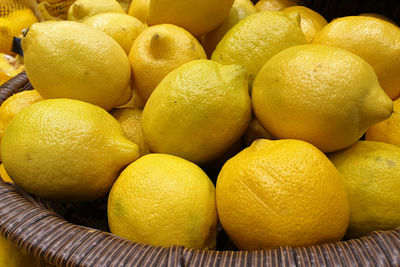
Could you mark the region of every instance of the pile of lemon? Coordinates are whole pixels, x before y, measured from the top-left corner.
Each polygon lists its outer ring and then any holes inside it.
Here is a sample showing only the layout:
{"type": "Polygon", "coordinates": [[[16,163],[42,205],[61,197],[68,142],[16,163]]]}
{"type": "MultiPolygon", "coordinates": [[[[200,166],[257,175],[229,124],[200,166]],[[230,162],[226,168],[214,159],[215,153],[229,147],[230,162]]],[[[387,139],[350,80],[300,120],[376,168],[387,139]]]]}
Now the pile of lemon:
{"type": "Polygon", "coordinates": [[[69,9],[67,21],[49,21],[33,24],[22,41],[26,71],[35,91],[15,94],[0,106],[0,122],[2,177],[7,173],[12,181],[25,191],[44,198],[63,202],[90,201],[108,194],[108,221],[112,233],[136,242],[160,246],[182,245],[194,249],[213,249],[216,245],[219,223],[237,248],[244,250],[268,249],[283,246],[306,246],[362,236],[376,230],[393,229],[400,225],[400,100],[396,100],[400,95],[400,28],[393,22],[373,14],[339,18],[328,23],[319,13],[299,5],[297,0],[261,0],[255,5],[249,0],[133,0],[126,13],[116,0],[77,0],[69,9]],[[208,165],[218,169],[218,177],[210,177],[205,173],[208,165]]]}

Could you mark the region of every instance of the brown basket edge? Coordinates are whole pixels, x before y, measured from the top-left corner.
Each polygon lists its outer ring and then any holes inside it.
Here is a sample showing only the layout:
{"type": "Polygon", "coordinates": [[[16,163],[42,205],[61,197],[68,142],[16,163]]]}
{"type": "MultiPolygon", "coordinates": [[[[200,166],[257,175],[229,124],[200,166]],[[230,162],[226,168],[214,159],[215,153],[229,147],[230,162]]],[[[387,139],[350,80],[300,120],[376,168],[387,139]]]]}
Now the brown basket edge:
{"type": "Polygon", "coordinates": [[[62,266],[108,266],[112,264],[126,266],[150,266],[159,265],[178,266],[199,265],[212,266],[230,266],[235,263],[239,266],[253,265],[282,266],[345,266],[353,264],[360,266],[368,265],[393,266],[400,266],[400,228],[389,231],[377,231],[368,236],[358,239],[314,246],[297,248],[283,247],[276,249],[260,251],[202,251],[192,250],[177,246],[168,248],[156,247],[135,243],[107,232],[69,223],[37,201],[42,201],[23,192],[14,185],[0,181],[0,233],[10,240],[23,250],[43,260],[47,263],[62,266]]]}

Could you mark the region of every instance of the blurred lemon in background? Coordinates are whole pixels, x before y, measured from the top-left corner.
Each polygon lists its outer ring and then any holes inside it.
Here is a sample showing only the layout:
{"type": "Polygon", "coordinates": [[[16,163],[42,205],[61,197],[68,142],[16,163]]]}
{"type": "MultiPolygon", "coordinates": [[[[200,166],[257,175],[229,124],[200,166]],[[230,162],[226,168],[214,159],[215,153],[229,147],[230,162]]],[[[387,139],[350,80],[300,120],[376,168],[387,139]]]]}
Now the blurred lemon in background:
{"type": "Polygon", "coordinates": [[[148,14],[145,21],[150,25],[161,24],[165,24],[165,23],[177,25],[187,30],[193,35],[197,37],[206,34],[219,26],[229,15],[230,10],[235,0],[192,0],[180,1],[158,0],[151,0],[149,7],[148,14]]]}

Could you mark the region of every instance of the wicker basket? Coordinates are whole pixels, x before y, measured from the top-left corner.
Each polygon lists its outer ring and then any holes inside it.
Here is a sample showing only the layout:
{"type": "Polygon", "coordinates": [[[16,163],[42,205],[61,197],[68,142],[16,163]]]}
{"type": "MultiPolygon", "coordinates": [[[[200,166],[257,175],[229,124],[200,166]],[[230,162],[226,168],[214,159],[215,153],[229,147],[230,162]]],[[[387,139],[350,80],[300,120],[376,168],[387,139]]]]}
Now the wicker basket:
{"type": "MultiPolygon", "coordinates": [[[[177,266],[400,266],[400,228],[390,231],[383,231],[375,232],[364,238],[350,240],[316,246],[295,248],[283,247],[274,250],[258,251],[198,251],[176,246],[165,248],[134,243],[109,233],[106,222],[105,213],[105,198],[94,202],[79,204],[66,204],[54,203],[37,198],[22,191],[14,185],[4,183],[0,181],[0,233],[25,251],[36,256],[48,265],[65,266],[177,266]]],[[[354,0],[330,1],[304,0],[305,4],[320,12],[328,19],[345,15],[357,14],[363,12],[374,12],[381,13],[398,22],[400,21],[400,4],[396,0],[380,1],[358,1],[354,0]]],[[[15,92],[33,89],[24,72],[0,87],[0,104],[15,92]]],[[[228,248],[230,243],[224,243],[222,247],[228,248]]]]}

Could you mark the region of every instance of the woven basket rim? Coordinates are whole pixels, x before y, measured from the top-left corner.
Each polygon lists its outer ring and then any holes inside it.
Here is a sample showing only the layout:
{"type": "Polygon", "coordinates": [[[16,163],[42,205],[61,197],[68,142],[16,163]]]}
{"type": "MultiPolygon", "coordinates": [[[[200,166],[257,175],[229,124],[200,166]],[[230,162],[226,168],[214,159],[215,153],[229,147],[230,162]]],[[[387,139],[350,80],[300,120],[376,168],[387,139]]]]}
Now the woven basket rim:
{"type": "Polygon", "coordinates": [[[212,264],[218,262],[225,266],[230,266],[234,263],[243,266],[247,265],[249,258],[256,262],[260,256],[269,258],[268,262],[273,266],[307,266],[306,261],[310,263],[314,260],[322,266],[346,266],[355,262],[359,266],[364,266],[368,264],[387,266],[398,266],[400,262],[400,227],[389,231],[376,231],[362,238],[297,248],[283,246],[275,249],[251,251],[205,251],[188,249],[181,246],[159,247],[136,243],[106,232],[88,227],[76,225],[66,221],[57,214],[47,209],[43,201],[38,198],[24,192],[15,185],[0,181],[0,233],[27,252],[43,259],[46,263],[64,266],[110,266],[110,264],[124,264],[121,266],[154,266],[154,264],[168,263],[168,266],[185,266],[202,262],[207,266],[217,266],[212,264]],[[369,254],[369,258],[362,259],[362,254],[369,254]],[[360,247],[368,251],[360,251],[360,247]],[[210,264],[205,264],[208,260],[210,264]]]}
{"type": "MultiPolygon", "coordinates": [[[[264,262],[268,259],[267,263],[272,266],[307,266],[315,264],[325,266],[338,266],[357,263],[362,266],[369,264],[375,265],[392,266],[400,266],[400,227],[390,231],[376,231],[365,237],[350,240],[305,247],[281,247],[276,249],[252,251],[204,251],[188,249],[178,246],[166,248],[135,243],[107,232],[83,226],[75,225],[65,220],[59,215],[47,208],[46,201],[24,192],[14,185],[0,181],[0,233],[27,252],[39,257],[48,263],[64,266],[107,266],[121,264],[125,266],[137,265],[144,266],[154,266],[154,264],[168,264],[168,266],[195,265],[229,266],[234,263],[239,266],[264,262]]],[[[0,99],[5,99],[14,93],[32,88],[24,71],[0,87],[0,99]]]]}

